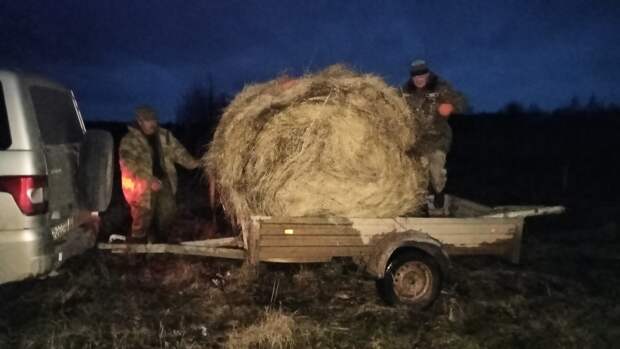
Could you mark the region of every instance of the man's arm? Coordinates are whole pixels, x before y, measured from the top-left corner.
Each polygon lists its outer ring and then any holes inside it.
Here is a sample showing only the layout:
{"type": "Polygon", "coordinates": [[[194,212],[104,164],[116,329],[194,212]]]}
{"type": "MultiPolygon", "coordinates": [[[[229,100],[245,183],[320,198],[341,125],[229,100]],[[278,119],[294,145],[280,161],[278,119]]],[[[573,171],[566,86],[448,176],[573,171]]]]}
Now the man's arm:
{"type": "Polygon", "coordinates": [[[467,109],[467,101],[463,94],[454,89],[453,87],[446,83],[441,90],[441,103],[447,103],[451,104],[453,108],[452,113],[456,113],[459,114],[464,113],[467,109]]]}
{"type": "Polygon", "coordinates": [[[187,169],[193,169],[197,168],[200,164],[200,162],[194,158],[176,138],[169,131],[170,146],[173,154],[174,161],[183,167],[187,169]]]}

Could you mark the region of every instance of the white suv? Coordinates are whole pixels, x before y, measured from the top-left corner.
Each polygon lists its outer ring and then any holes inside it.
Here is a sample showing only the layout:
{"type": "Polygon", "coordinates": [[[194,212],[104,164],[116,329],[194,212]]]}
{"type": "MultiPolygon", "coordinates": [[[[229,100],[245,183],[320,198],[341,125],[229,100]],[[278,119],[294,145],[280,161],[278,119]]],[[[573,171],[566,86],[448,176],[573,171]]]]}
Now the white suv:
{"type": "Polygon", "coordinates": [[[113,141],[109,132],[94,130],[87,133],[73,93],[60,85],[44,78],[11,71],[0,70],[0,284],[46,274],[68,258],[94,245],[99,225],[98,212],[106,209],[110,201],[112,181],[113,141]]]}

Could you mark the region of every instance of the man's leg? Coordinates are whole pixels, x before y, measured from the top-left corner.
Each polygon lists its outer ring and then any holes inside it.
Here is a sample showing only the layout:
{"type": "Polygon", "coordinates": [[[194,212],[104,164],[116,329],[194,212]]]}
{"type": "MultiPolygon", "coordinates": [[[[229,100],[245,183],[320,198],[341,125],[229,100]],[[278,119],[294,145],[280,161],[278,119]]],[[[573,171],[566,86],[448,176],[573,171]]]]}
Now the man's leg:
{"type": "Polygon", "coordinates": [[[446,157],[446,153],[442,151],[435,151],[427,156],[429,160],[429,165],[430,181],[434,196],[434,204],[437,209],[444,206],[444,200],[443,191],[445,187],[447,180],[447,170],[445,169],[446,157]]]}
{"type": "Polygon", "coordinates": [[[158,242],[167,242],[172,223],[176,216],[176,201],[170,184],[168,180],[162,180],[162,186],[160,190],[157,194],[156,211],[156,234],[158,242]]]}
{"type": "Polygon", "coordinates": [[[429,163],[429,167],[431,178],[431,184],[433,189],[436,193],[440,193],[444,190],[447,180],[447,172],[445,168],[446,158],[446,153],[442,151],[435,151],[428,155],[429,163]]]}
{"type": "Polygon", "coordinates": [[[146,242],[147,235],[150,229],[153,216],[153,213],[151,209],[143,206],[135,205],[130,205],[130,213],[132,218],[132,222],[130,238],[129,240],[132,242],[146,242]]]}

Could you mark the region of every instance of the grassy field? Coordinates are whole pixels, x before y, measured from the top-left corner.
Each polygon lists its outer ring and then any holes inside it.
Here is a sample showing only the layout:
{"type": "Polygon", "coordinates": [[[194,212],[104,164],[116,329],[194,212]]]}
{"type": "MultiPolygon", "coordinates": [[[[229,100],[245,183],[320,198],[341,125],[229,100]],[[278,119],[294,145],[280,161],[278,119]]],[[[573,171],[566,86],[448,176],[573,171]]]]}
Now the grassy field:
{"type": "Polygon", "coordinates": [[[620,346],[620,232],[615,219],[576,224],[576,219],[529,222],[525,235],[521,265],[515,266],[490,258],[453,259],[454,269],[438,300],[426,311],[413,311],[405,307],[387,307],[376,295],[374,281],[345,260],[322,265],[266,265],[261,267],[259,277],[254,279],[239,262],[195,257],[169,256],[129,257],[94,251],[69,261],[56,277],[0,287],[0,348],[547,348],[612,348],[620,346]]]}

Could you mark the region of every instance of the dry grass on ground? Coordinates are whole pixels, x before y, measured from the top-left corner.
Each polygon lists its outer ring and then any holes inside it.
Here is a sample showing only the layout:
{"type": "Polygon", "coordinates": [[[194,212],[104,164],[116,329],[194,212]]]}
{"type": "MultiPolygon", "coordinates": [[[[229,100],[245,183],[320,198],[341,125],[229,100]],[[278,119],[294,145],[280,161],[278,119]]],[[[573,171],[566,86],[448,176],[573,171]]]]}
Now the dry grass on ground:
{"type": "Polygon", "coordinates": [[[262,267],[258,278],[252,280],[239,263],[198,257],[157,256],[139,259],[134,267],[128,265],[127,257],[93,252],[68,262],[58,277],[0,287],[0,348],[332,348],[612,348],[620,341],[620,279],[617,252],[620,245],[617,227],[602,240],[567,240],[568,232],[544,235],[526,233],[522,266],[512,266],[491,258],[468,258],[455,260],[455,270],[437,302],[427,311],[415,312],[403,307],[387,307],[377,298],[373,281],[347,262],[308,266],[274,265],[262,267]]]}

